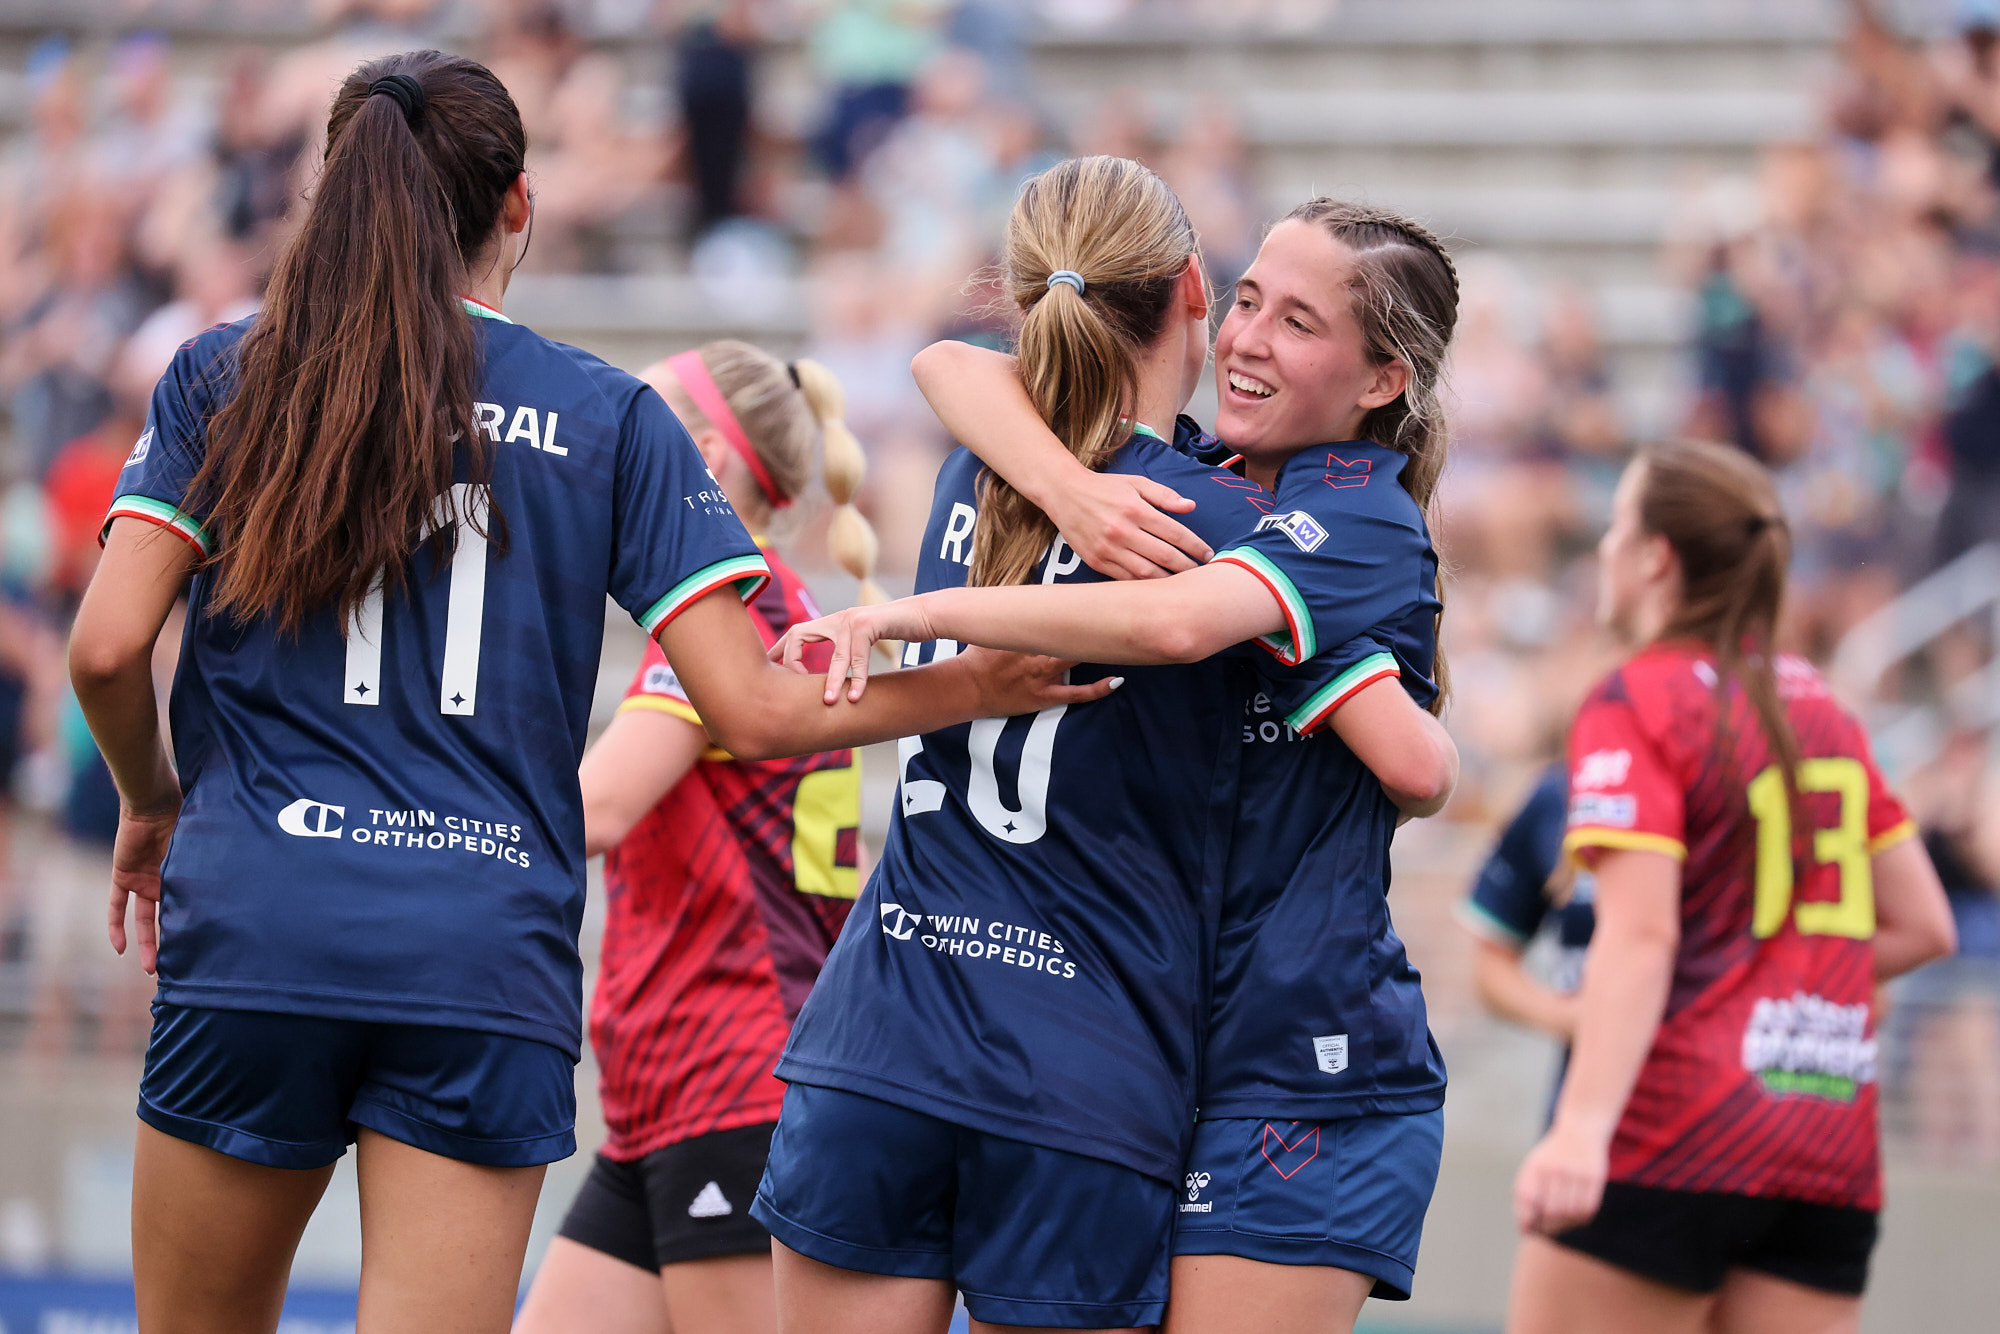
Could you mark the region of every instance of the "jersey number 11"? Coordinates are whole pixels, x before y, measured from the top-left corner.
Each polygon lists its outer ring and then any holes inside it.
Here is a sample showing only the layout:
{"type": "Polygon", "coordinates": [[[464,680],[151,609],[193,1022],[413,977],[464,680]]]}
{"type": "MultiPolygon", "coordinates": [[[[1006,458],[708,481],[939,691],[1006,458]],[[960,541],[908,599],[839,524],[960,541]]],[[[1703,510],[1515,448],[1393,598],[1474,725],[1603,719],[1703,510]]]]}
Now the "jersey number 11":
{"type": "MultiPolygon", "coordinates": [[[[487,513],[487,491],[466,482],[452,486],[450,511],[441,504],[419,538],[426,538],[445,522],[453,522],[456,529],[447,596],[445,643],[438,710],[446,715],[471,716],[475,711],[485,589],[488,542],[482,531],[487,513]]],[[[381,701],[384,592],[379,578],[366,598],[350,616],[346,635],[344,703],[377,706],[381,701]]]]}

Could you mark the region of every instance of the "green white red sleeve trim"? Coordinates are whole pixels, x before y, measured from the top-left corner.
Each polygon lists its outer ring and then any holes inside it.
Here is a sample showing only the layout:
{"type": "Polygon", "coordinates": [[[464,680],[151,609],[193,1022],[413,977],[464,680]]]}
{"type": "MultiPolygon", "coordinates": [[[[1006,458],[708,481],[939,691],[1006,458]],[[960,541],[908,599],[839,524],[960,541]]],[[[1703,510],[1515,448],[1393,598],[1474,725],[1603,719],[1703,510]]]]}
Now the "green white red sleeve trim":
{"type": "Polygon", "coordinates": [[[1285,634],[1258,637],[1256,643],[1273,653],[1283,665],[1294,666],[1314,658],[1317,648],[1312,621],[1306,601],[1286,574],[1262,553],[1252,548],[1234,548],[1214,556],[1214,562],[1234,564],[1246,569],[1264,583],[1280,604],[1289,631],[1285,634]]]}
{"type": "Polygon", "coordinates": [[[177,506],[144,495],[130,494],[117,497],[109,509],[99,534],[100,546],[105,541],[111,522],[120,517],[134,517],[170,530],[190,544],[204,560],[212,556],[214,549],[212,536],[204,526],[177,506]]]}
{"type": "Polygon", "coordinates": [[[1307,734],[1324,725],[1337,710],[1355,694],[1372,683],[1385,679],[1400,678],[1400,670],[1394,657],[1386,652],[1378,652],[1369,656],[1342,673],[1306,700],[1287,720],[1298,733],[1307,734]]]}
{"type": "Polygon", "coordinates": [[[649,636],[653,636],[695,601],[724,584],[733,583],[739,599],[747,605],[770,581],[769,567],[761,556],[753,554],[728,558],[705,567],[683,580],[638,617],[640,625],[649,636]]]}

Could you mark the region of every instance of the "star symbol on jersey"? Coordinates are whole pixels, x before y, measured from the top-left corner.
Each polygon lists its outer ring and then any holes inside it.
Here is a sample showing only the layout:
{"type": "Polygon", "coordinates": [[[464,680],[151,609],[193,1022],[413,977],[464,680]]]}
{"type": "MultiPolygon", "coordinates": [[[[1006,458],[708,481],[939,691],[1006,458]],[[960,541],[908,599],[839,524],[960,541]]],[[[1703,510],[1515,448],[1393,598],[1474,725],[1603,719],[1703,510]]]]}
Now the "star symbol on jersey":
{"type": "Polygon", "coordinates": [[[355,693],[359,696],[365,697],[369,690],[369,688],[365,682],[357,683],[354,689],[355,693]]]}
{"type": "Polygon", "coordinates": [[[462,706],[464,702],[464,696],[460,693],[455,693],[451,698],[451,702],[456,706],[462,706]]]}
{"type": "Polygon", "coordinates": [[[1016,831],[1017,826],[1011,821],[1009,821],[1003,825],[1004,832],[1011,834],[1016,831]]]}

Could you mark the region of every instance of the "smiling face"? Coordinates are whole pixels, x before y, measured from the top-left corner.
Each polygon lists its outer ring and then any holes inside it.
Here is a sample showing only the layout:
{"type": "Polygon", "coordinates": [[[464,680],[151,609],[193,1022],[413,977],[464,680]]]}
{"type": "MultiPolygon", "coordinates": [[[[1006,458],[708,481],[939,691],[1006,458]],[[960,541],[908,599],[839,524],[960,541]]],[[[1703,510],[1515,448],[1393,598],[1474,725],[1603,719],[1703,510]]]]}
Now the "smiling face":
{"type": "Polygon", "coordinates": [[[1285,220],[1272,229],[1247,273],[1239,281],[1234,301],[1221,326],[1216,347],[1218,410],[1215,433],[1254,465],[1273,469],[1303,447],[1356,437],[1367,413],[1392,401],[1403,391],[1409,372],[1399,359],[1376,365],[1354,310],[1350,286],[1355,274],[1355,254],[1320,226],[1301,220],[1285,220]]]}

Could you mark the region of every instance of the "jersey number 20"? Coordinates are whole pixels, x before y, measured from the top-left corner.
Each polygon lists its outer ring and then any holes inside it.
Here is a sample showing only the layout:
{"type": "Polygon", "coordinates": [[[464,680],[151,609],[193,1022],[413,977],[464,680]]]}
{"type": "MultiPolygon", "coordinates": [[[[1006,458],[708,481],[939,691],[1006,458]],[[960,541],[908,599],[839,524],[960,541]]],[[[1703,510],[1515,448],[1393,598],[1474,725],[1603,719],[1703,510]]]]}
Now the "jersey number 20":
{"type": "Polygon", "coordinates": [[[1858,760],[1842,757],[1804,759],[1797,768],[1795,780],[1800,793],[1831,793],[1840,796],[1840,816],[1836,826],[1813,830],[1811,857],[1839,868],[1839,900],[1793,903],[1794,877],[1792,814],[1780,768],[1774,765],[1762,770],[1748,786],[1749,807],[1757,822],[1753,936],[1762,939],[1777,934],[1790,916],[1801,934],[1871,939],[1875,930],[1871,859],[1868,845],[1867,816],[1870,792],[1867,772],[1858,760]]]}
{"type": "MultiPolygon", "coordinates": [[[[986,833],[1011,844],[1028,844],[1040,840],[1047,831],[1047,801],[1056,732],[1068,706],[1058,705],[1035,713],[1021,752],[1017,783],[1018,808],[1009,808],[1001,797],[995,761],[998,743],[1010,719],[982,719],[971,722],[969,735],[970,769],[967,796],[968,807],[986,833]]],[[[909,762],[924,749],[920,737],[907,737],[898,742],[901,810],[905,817],[940,810],[946,795],[945,785],[935,780],[908,778],[909,762]]],[[[942,661],[957,654],[959,646],[955,641],[939,640],[932,661],[942,661]]],[[[905,646],[904,666],[917,666],[919,645],[912,643],[905,646]]]]}
{"type": "MultiPolygon", "coordinates": [[[[458,514],[447,596],[446,628],[439,710],[446,715],[471,716],[475,711],[483,617],[488,541],[482,532],[487,508],[487,492],[464,482],[452,486],[452,511],[458,514]]],[[[343,700],[349,704],[374,706],[381,702],[384,588],[379,580],[350,618],[346,638],[343,700]]],[[[439,505],[439,513],[424,528],[425,538],[441,523],[446,507],[439,505]]]]}

